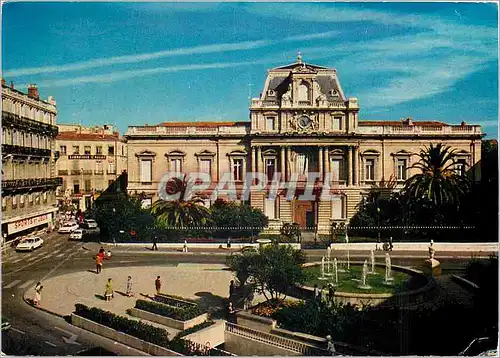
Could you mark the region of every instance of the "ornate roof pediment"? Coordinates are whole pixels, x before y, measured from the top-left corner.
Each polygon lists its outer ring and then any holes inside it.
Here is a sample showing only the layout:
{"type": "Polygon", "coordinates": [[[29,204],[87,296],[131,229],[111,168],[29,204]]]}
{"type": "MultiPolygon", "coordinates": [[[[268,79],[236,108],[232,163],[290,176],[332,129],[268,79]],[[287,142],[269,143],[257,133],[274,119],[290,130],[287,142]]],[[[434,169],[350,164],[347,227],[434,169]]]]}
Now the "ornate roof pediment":
{"type": "Polygon", "coordinates": [[[217,154],[208,150],[205,149],[197,153],[195,153],[195,156],[212,156],[212,157],[216,155],[217,154]]]}
{"type": "Polygon", "coordinates": [[[246,156],[247,154],[248,153],[244,150],[234,150],[227,154],[230,156],[246,156]]]}
{"type": "Polygon", "coordinates": [[[186,154],[186,153],[180,150],[176,149],[177,150],[173,150],[165,154],[165,156],[185,156],[186,154]]]}
{"type": "Polygon", "coordinates": [[[142,150],[141,152],[134,154],[138,157],[155,157],[157,154],[155,152],[145,149],[147,150],[142,150]]]}
{"type": "Polygon", "coordinates": [[[380,153],[378,150],[374,149],[368,149],[364,151],[363,151],[362,155],[364,156],[368,156],[370,155],[375,156],[373,155],[377,156],[381,154],[380,153]]]}

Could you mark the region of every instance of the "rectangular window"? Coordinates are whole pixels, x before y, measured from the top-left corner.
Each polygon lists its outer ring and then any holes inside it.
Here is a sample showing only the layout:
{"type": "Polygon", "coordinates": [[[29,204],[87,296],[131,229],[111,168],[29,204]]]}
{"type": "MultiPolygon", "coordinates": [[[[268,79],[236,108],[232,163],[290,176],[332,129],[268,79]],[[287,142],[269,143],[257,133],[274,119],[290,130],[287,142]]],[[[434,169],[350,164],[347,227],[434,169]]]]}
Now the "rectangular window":
{"type": "Polygon", "coordinates": [[[343,197],[341,196],[336,196],[332,198],[332,219],[343,219],[343,197]]]}
{"type": "Polygon", "coordinates": [[[96,146],[96,155],[100,155],[104,154],[102,152],[102,146],[96,146]]]}
{"type": "Polygon", "coordinates": [[[276,171],[276,161],[273,157],[273,159],[267,159],[265,160],[266,166],[266,173],[268,181],[272,181],[274,174],[276,171]]]}
{"type": "Polygon", "coordinates": [[[25,203],[25,199],[24,195],[20,195],[20,199],[19,204],[21,208],[24,207],[25,203]]]}
{"type": "Polygon", "coordinates": [[[174,172],[178,173],[182,172],[182,160],[178,158],[174,159],[171,159],[170,162],[170,170],[174,172]]]}
{"type": "Polygon", "coordinates": [[[43,195],[43,202],[46,203],[48,198],[47,196],[47,192],[44,192],[43,195]]]}
{"type": "Polygon", "coordinates": [[[15,196],[12,196],[12,208],[15,209],[17,208],[17,195],[13,195],[15,196]]]}
{"type": "Polygon", "coordinates": [[[111,162],[109,163],[108,164],[108,174],[116,174],[115,163],[111,162]]]}
{"type": "Polygon", "coordinates": [[[28,194],[28,201],[31,206],[33,203],[33,195],[35,194],[28,194]]]}
{"type": "Polygon", "coordinates": [[[90,179],[86,179],[85,182],[85,192],[90,192],[91,190],[91,181],[90,179]]]}
{"type": "Polygon", "coordinates": [[[108,146],[108,155],[114,155],[114,146],[108,146]]]}
{"type": "Polygon", "coordinates": [[[90,155],[91,153],[91,146],[84,146],[84,154],[86,155],[90,155]]]}
{"type": "Polygon", "coordinates": [[[456,174],[461,176],[465,176],[466,174],[466,160],[464,159],[460,159],[457,161],[456,168],[456,174]]]}
{"type": "Polygon", "coordinates": [[[2,199],[2,210],[5,210],[7,206],[7,199],[8,198],[4,197],[2,199]]]}
{"type": "Polygon", "coordinates": [[[405,159],[397,159],[397,180],[406,180],[407,178],[407,160],[405,159]]]}
{"type": "Polygon", "coordinates": [[[73,186],[73,193],[78,194],[80,193],[80,188],[79,183],[78,181],[74,181],[73,186]]]}
{"type": "Polygon", "coordinates": [[[211,160],[209,159],[200,159],[200,172],[205,173],[211,174],[211,160]]]}
{"type": "Polygon", "coordinates": [[[97,161],[96,163],[96,167],[95,174],[103,174],[103,163],[101,161],[97,161]]]}
{"type": "Polygon", "coordinates": [[[60,148],[60,154],[62,155],[66,155],[67,153],[67,149],[66,145],[61,145],[60,148]]]}
{"type": "Polygon", "coordinates": [[[79,146],[73,146],[73,153],[74,155],[78,155],[79,153],[79,146]]]}
{"type": "Polygon", "coordinates": [[[275,128],[275,118],[273,117],[266,117],[266,129],[269,130],[274,130],[275,128]]]}
{"type": "Polygon", "coordinates": [[[40,195],[38,194],[34,194],[35,196],[35,203],[38,204],[40,203],[40,195]]]}
{"type": "Polygon", "coordinates": [[[141,182],[145,183],[148,182],[152,182],[152,160],[150,159],[144,159],[142,160],[141,161],[140,174],[141,182]]]}
{"type": "Polygon", "coordinates": [[[365,164],[365,180],[368,181],[373,181],[374,179],[374,159],[366,159],[365,164]]]}
{"type": "Polygon", "coordinates": [[[332,118],[332,130],[339,130],[341,129],[341,125],[342,117],[336,116],[332,118]]]}
{"type": "Polygon", "coordinates": [[[234,180],[237,181],[242,181],[243,179],[243,159],[234,159],[233,162],[233,172],[234,180]]]}
{"type": "Polygon", "coordinates": [[[272,199],[265,199],[265,215],[270,219],[276,219],[276,200],[272,199]]]}
{"type": "Polygon", "coordinates": [[[338,183],[341,177],[340,175],[341,165],[341,160],[337,159],[332,159],[331,162],[331,170],[332,180],[334,183],[338,183]]]}

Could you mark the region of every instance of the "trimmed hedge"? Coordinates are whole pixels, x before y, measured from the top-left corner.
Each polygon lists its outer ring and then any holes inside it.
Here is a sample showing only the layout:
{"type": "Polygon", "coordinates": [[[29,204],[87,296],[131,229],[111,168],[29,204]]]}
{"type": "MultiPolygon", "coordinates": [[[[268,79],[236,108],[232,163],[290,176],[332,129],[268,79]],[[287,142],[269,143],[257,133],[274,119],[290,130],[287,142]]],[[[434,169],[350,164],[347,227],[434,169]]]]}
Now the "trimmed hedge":
{"type": "Polygon", "coordinates": [[[158,328],[140,321],[131,320],[108,311],[103,310],[95,307],[91,308],[82,304],[75,304],[75,314],[82,317],[116,330],[123,333],[127,334],[156,345],[161,346],[184,355],[195,356],[220,356],[228,354],[215,348],[207,349],[190,341],[184,340],[179,337],[175,337],[171,340],[168,339],[168,333],[164,329],[158,328]]]}
{"type": "Polygon", "coordinates": [[[155,301],[174,307],[179,308],[186,309],[191,308],[198,305],[195,303],[178,296],[168,295],[162,293],[161,295],[155,295],[154,300],[155,301]]]}
{"type": "Polygon", "coordinates": [[[201,323],[190,328],[184,330],[178,333],[176,336],[178,338],[194,333],[208,327],[216,323],[213,321],[204,321],[206,322],[201,323]]]}
{"type": "Polygon", "coordinates": [[[152,313],[171,318],[177,320],[182,321],[186,321],[196,317],[204,313],[202,311],[198,306],[194,305],[185,308],[175,307],[166,304],[153,302],[140,299],[136,301],[135,308],[147,311],[152,313]]]}

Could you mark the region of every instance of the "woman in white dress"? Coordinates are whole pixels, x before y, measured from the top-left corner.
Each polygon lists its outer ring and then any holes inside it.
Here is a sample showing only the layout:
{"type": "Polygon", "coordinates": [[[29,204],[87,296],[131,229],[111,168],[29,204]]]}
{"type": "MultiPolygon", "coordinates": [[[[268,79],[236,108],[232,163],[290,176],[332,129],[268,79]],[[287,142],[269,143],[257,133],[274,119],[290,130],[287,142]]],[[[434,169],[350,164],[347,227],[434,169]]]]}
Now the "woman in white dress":
{"type": "Polygon", "coordinates": [[[38,282],[35,288],[35,294],[34,303],[37,307],[40,303],[41,299],[41,292],[43,288],[43,285],[42,287],[41,282],[38,282]]]}

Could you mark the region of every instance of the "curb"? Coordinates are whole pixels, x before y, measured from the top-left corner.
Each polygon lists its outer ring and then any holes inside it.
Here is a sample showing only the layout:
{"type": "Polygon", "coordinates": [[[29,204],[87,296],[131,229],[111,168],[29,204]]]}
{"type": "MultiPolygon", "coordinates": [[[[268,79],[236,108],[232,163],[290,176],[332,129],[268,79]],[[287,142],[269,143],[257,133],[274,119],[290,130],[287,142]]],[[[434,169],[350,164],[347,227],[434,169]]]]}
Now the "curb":
{"type": "Polygon", "coordinates": [[[28,300],[32,299],[27,297],[27,294],[29,290],[28,288],[23,294],[23,300],[27,305],[31,307],[45,312],[56,316],[64,319],[65,317],[65,316],[58,313],[54,312],[42,307],[33,305],[28,301],[28,300]]]}

